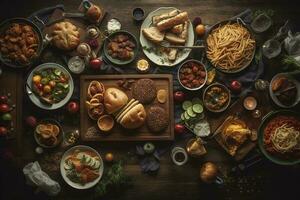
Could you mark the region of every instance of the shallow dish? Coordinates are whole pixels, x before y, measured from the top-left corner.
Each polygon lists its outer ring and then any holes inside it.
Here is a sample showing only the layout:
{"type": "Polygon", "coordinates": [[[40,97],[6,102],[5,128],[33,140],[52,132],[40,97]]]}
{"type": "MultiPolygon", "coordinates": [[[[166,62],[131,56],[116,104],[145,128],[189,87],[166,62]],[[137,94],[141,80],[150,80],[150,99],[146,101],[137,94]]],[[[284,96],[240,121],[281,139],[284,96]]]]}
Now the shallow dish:
{"type": "Polygon", "coordinates": [[[293,107],[299,103],[300,99],[300,82],[295,79],[287,73],[280,73],[276,75],[272,78],[272,79],[269,86],[269,93],[271,98],[275,104],[283,108],[289,108],[293,107]],[[296,97],[295,98],[295,102],[293,104],[289,105],[285,105],[281,103],[274,93],[272,89],[273,82],[280,77],[285,77],[287,78],[295,84],[297,91],[296,97]]]}
{"type": "Polygon", "coordinates": [[[36,127],[41,124],[52,124],[58,126],[59,130],[59,132],[57,136],[57,141],[55,145],[49,146],[42,143],[39,138],[38,134],[35,128],[34,135],[35,141],[36,141],[38,145],[44,148],[53,148],[57,147],[61,143],[63,139],[63,135],[64,133],[62,128],[59,122],[53,119],[45,119],[43,120],[42,120],[38,123],[36,127]]]}
{"type": "Polygon", "coordinates": [[[267,151],[264,146],[264,131],[266,127],[271,120],[277,116],[283,115],[286,116],[294,116],[299,118],[299,113],[294,112],[289,110],[280,110],[276,111],[270,112],[262,119],[262,121],[258,129],[258,144],[261,151],[266,158],[272,162],[277,164],[280,165],[294,165],[300,163],[300,158],[296,159],[289,159],[289,160],[278,157],[268,152],[267,151]]]}
{"type": "Polygon", "coordinates": [[[204,64],[201,62],[197,60],[191,59],[192,60],[188,60],[181,64],[181,65],[178,69],[177,73],[177,77],[182,87],[188,90],[193,91],[201,89],[205,84],[207,80],[207,71],[204,64]],[[186,63],[187,64],[189,63],[197,63],[199,65],[203,66],[205,73],[205,75],[204,82],[198,87],[193,88],[185,86],[182,82],[182,80],[180,78],[180,72],[183,67],[185,67],[186,63]]]}
{"type": "MultiPolygon", "coordinates": [[[[222,112],[226,110],[230,104],[231,100],[231,95],[230,90],[224,85],[219,83],[215,83],[210,85],[205,89],[205,91],[203,93],[203,103],[206,109],[207,109],[212,112],[218,113],[222,112]],[[223,89],[228,95],[228,99],[226,103],[222,108],[218,109],[213,109],[208,106],[207,105],[205,98],[207,93],[212,87],[218,87],[223,89]]],[[[218,100],[217,98],[216,100],[218,100]]]]}
{"type": "Polygon", "coordinates": [[[132,34],[126,31],[118,31],[109,35],[105,40],[103,49],[105,57],[111,62],[114,64],[119,65],[125,65],[131,63],[136,58],[138,51],[138,43],[136,37],[132,34]],[[132,58],[128,60],[122,60],[115,58],[111,57],[108,53],[108,46],[109,42],[116,36],[121,34],[126,35],[130,38],[128,39],[135,44],[133,51],[134,54],[132,58]]]}
{"type": "Polygon", "coordinates": [[[63,155],[60,164],[60,168],[61,174],[66,183],[72,187],[76,189],[87,189],[92,187],[96,185],[100,180],[103,174],[104,168],[103,160],[102,159],[99,153],[94,149],[88,146],[82,145],[77,145],[79,146],[75,146],[66,151],[63,155]],[[99,174],[100,174],[98,178],[91,182],[85,183],[87,184],[82,185],[78,183],[73,182],[67,177],[65,168],[64,167],[64,163],[67,156],[71,155],[75,150],[82,151],[89,151],[94,153],[99,157],[100,165],[99,170],[99,174]]]}
{"type": "MultiPolygon", "coordinates": [[[[142,29],[150,27],[152,24],[152,17],[158,15],[169,12],[175,9],[179,10],[178,9],[173,7],[161,7],[149,13],[148,15],[143,22],[141,26],[140,33],[140,43],[143,49],[144,54],[154,63],[161,66],[174,66],[178,64],[184,60],[188,57],[191,51],[191,49],[185,49],[179,52],[177,57],[175,61],[173,62],[167,61],[169,60],[164,60],[162,56],[155,53],[155,52],[151,51],[151,52],[146,49],[155,49],[157,48],[155,44],[145,38],[142,32],[142,29]]],[[[185,45],[188,46],[193,46],[194,44],[194,32],[192,23],[190,21],[188,32],[188,37],[187,41],[185,45]]]]}
{"type": "Polygon", "coordinates": [[[28,95],[30,100],[37,106],[43,109],[48,110],[54,110],[63,107],[70,99],[73,93],[74,87],[73,79],[72,78],[71,74],[62,66],[56,63],[43,63],[32,70],[28,76],[26,83],[26,91],[28,95]],[[34,93],[32,90],[32,78],[37,70],[41,70],[46,69],[49,68],[58,69],[60,70],[65,74],[69,76],[69,91],[65,97],[64,99],[57,103],[52,104],[48,104],[44,103],[40,100],[40,97],[35,94],[34,93]]]}

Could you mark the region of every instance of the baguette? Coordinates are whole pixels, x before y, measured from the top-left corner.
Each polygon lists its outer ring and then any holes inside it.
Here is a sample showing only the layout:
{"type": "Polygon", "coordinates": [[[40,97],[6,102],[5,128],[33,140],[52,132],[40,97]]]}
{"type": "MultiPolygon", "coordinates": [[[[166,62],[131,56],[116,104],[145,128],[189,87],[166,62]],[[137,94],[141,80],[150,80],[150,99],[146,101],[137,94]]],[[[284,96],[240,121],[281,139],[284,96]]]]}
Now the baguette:
{"type": "Polygon", "coordinates": [[[162,15],[153,16],[152,19],[152,24],[155,25],[161,21],[165,19],[173,17],[179,14],[180,12],[180,11],[176,9],[177,10],[173,10],[168,13],[160,14],[162,15]]]}
{"type": "Polygon", "coordinates": [[[170,29],[175,26],[183,23],[186,21],[188,21],[188,14],[187,12],[183,12],[173,17],[166,19],[163,20],[157,23],[157,27],[159,31],[163,31],[169,29],[170,29]]]}
{"type": "Polygon", "coordinates": [[[183,26],[183,30],[182,31],[179,35],[179,37],[186,40],[188,36],[188,29],[189,23],[190,22],[186,21],[183,26]]]}
{"type": "Polygon", "coordinates": [[[183,39],[176,35],[172,33],[166,33],[165,38],[165,39],[171,43],[171,44],[180,45],[184,45],[186,41],[187,40],[183,39]]]}
{"type": "Polygon", "coordinates": [[[184,28],[184,24],[181,24],[174,26],[171,30],[172,33],[177,34],[181,34],[184,28]]]}

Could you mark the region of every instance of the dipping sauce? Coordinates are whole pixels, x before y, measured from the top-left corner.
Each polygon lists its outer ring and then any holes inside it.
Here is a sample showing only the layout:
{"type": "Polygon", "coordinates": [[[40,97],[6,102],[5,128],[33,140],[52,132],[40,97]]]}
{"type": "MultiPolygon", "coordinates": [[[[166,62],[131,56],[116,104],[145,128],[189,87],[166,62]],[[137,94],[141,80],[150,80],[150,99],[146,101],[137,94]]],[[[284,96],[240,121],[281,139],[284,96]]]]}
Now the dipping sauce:
{"type": "Polygon", "coordinates": [[[143,73],[144,73],[148,72],[149,68],[149,64],[147,60],[143,59],[141,59],[137,62],[137,66],[136,67],[138,72],[143,73]]]}
{"type": "Polygon", "coordinates": [[[121,25],[120,21],[115,18],[113,18],[109,20],[107,24],[107,29],[109,34],[110,34],[117,31],[121,29],[121,25]]]}
{"type": "Polygon", "coordinates": [[[85,64],[83,59],[78,56],[75,56],[71,58],[70,59],[68,62],[68,67],[70,70],[72,72],[76,74],[79,74],[84,71],[85,67],[85,64]]]}
{"type": "Polygon", "coordinates": [[[133,10],[133,14],[132,12],[134,20],[138,21],[142,21],[144,18],[144,10],[141,8],[134,8],[133,10]]]}
{"type": "Polygon", "coordinates": [[[245,98],[243,104],[245,109],[248,110],[253,110],[255,109],[257,105],[257,101],[254,97],[250,96],[249,96],[245,98]]]}

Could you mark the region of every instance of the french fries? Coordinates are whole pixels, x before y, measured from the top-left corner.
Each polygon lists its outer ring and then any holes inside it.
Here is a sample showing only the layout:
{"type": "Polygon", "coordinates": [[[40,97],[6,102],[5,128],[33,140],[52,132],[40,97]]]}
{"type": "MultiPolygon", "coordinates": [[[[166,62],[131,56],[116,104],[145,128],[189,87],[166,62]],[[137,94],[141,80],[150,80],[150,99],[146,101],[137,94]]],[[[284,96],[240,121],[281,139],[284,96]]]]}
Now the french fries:
{"type": "Polygon", "coordinates": [[[230,71],[236,70],[242,68],[244,64],[250,60],[252,56],[253,52],[255,48],[255,40],[252,39],[250,34],[248,30],[244,27],[237,23],[232,24],[228,24],[220,26],[212,31],[207,39],[207,44],[208,48],[207,52],[207,56],[213,65],[223,70],[230,71]]]}

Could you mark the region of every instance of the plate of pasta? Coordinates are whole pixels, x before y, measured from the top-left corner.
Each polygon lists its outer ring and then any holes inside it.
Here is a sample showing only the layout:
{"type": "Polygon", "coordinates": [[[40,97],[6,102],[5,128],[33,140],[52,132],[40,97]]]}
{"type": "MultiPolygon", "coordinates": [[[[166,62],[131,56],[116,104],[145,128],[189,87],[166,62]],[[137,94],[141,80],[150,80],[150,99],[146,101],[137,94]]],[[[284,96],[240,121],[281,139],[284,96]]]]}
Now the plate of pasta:
{"type": "Polygon", "coordinates": [[[237,20],[229,20],[220,22],[211,27],[211,28],[205,39],[206,52],[206,56],[212,65],[217,69],[222,72],[227,73],[237,73],[243,70],[249,66],[252,61],[255,54],[255,47],[256,43],[253,35],[250,29],[246,26],[242,20],[238,18],[237,20]]]}
{"type": "Polygon", "coordinates": [[[264,118],[259,128],[259,141],[258,139],[260,149],[267,159],[275,163],[281,165],[292,165],[300,163],[300,118],[298,113],[292,111],[286,110],[278,110],[280,111],[269,112],[264,118]]]}

